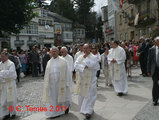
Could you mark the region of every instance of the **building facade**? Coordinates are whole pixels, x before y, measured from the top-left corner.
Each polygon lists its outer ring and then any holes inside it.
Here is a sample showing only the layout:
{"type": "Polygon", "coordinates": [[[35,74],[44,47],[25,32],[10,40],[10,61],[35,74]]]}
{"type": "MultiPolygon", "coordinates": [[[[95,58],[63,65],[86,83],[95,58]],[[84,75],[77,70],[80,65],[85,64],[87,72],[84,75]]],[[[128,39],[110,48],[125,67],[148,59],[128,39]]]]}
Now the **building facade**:
{"type": "Polygon", "coordinates": [[[25,26],[23,30],[21,30],[20,34],[17,35],[13,34],[10,36],[10,47],[13,49],[19,50],[21,49],[26,50],[30,49],[33,45],[37,44],[38,40],[38,23],[32,21],[28,26],[25,26]]]}
{"type": "Polygon", "coordinates": [[[103,31],[104,35],[103,33],[104,37],[104,42],[108,42],[108,38],[109,40],[108,35],[107,33],[110,32],[106,29],[109,27],[108,24],[108,6],[104,6],[101,8],[102,12],[102,17],[103,27],[103,31]]]}
{"type": "Polygon", "coordinates": [[[106,33],[108,37],[108,40],[106,41],[110,41],[113,40],[117,38],[116,33],[117,33],[116,20],[115,22],[116,18],[116,15],[115,17],[116,12],[119,8],[118,7],[118,1],[110,0],[108,0],[108,27],[106,29],[107,32],[106,33]]]}
{"type": "Polygon", "coordinates": [[[119,9],[116,13],[116,18],[117,34],[117,39],[121,41],[126,41],[133,40],[138,38],[135,32],[135,27],[132,25],[135,23],[130,23],[135,20],[135,13],[137,13],[137,12],[134,5],[132,4],[127,3],[129,2],[124,2],[122,9],[119,9]]]}
{"type": "Polygon", "coordinates": [[[84,43],[85,41],[85,26],[83,25],[78,24],[74,24],[73,29],[73,44],[82,43],[80,42],[84,43]]]}
{"type": "Polygon", "coordinates": [[[21,49],[26,50],[31,49],[33,45],[37,45],[41,48],[45,46],[48,47],[52,47],[54,44],[54,22],[52,18],[47,16],[48,11],[44,9],[40,8],[36,8],[35,10],[34,8],[34,12],[39,14],[34,18],[32,19],[29,25],[24,27],[24,29],[20,31],[20,33],[16,35],[14,34],[13,33],[10,37],[10,45],[12,49],[20,50],[21,49]]]}
{"type": "Polygon", "coordinates": [[[50,12],[49,11],[48,16],[49,16],[54,19],[54,24],[56,27],[54,29],[55,32],[56,30],[55,35],[56,38],[55,39],[55,45],[59,45],[72,44],[73,40],[73,27],[72,29],[73,25],[72,27],[73,22],[70,20],[56,13],[50,12]]]}
{"type": "Polygon", "coordinates": [[[141,36],[145,37],[151,37],[152,35],[153,30],[155,29],[158,24],[158,5],[157,0],[125,0],[123,6],[123,8],[118,11],[116,15],[117,31],[118,31],[117,33],[118,39],[122,41],[127,40],[125,41],[132,40],[138,41],[141,36]]]}

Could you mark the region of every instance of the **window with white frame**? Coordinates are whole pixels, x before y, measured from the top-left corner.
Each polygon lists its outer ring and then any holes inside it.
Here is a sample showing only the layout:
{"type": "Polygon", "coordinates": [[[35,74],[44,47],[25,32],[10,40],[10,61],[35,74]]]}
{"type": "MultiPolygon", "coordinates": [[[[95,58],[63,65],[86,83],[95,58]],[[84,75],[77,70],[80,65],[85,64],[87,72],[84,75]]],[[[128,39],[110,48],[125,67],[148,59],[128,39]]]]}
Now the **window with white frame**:
{"type": "Polygon", "coordinates": [[[39,19],[38,23],[41,25],[53,25],[53,21],[51,20],[49,20],[39,19]]]}
{"type": "Polygon", "coordinates": [[[21,32],[21,33],[28,34],[38,34],[38,25],[36,24],[31,24],[28,26],[24,27],[24,28],[21,32]]]}
{"type": "Polygon", "coordinates": [[[45,10],[41,10],[41,16],[43,17],[47,17],[47,11],[45,10]]]}

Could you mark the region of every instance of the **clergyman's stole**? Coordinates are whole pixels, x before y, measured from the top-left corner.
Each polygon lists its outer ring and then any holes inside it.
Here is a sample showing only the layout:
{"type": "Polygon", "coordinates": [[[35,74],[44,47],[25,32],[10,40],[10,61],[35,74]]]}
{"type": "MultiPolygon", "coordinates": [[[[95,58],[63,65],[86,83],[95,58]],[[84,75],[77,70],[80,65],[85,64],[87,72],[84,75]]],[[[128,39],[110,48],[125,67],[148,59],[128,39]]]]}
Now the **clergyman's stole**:
{"type": "MultiPolygon", "coordinates": [[[[86,69],[81,73],[78,74],[84,74],[84,79],[83,79],[79,76],[78,75],[76,90],[75,89],[75,94],[77,94],[86,98],[87,96],[88,98],[88,96],[90,85],[92,73],[90,69],[88,69],[90,68],[86,69]],[[85,84],[80,84],[82,83],[82,80],[85,80],[83,81],[84,83],[85,84]]],[[[80,64],[82,64],[84,59],[84,56],[83,58],[84,55],[81,55],[79,58],[80,64]]],[[[91,53],[89,56],[86,57],[90,58],[91,57],[91,53]]]]}
{"type": "MultiPolygon", "coordinates": [[[[5,78],[5,79],[7,86],[7,102],[13,102],[15,97],[15,92],[13,88],[13,81],[12,83],[13,78],[5,78]]],[[[5,69],[5,70],[9,70],[12,63],[10,60],[7,60],[5,66],[6,64],[5,69]]],[[[2,84],[0,81],[0,95],[1,97],[2,89],[2,84]]],[[[0,72],[2,69],[2,62],[0,62],[0,72]]]]}
{"type": "MultiPolygon", "coordinates": [[[[59,58],[58,62],[60,74],[59,83],[58,97],[57,101],[60,105],[60,103],[64,103],[66,100],[66,65],[67,65],[65,61],[62,57],[59,56],[58,58],[59,58]]],[[[48,61],[45,73],[44,82],[45,80],[44,85],[43,96],[42,101],[48,103],[50,102],[50,97],[49,93],[51,92],[49,88],[51,87],[49,87],[50,85],[50,73],[51,65],[54,59],[52,58],[48,61]]]]}
{"type": "MultiPolygon", "coordinates": [[[[113,63],[111,61],[110,66],[110,74],[112,79],[114,77],[113,81],[114,80],[120,80],[120,64],[117,64],[117,62],[113,63]]],[[[112,50],[110,54],[111,59],[113,59],[113,53],[116,52],[115,55],[115,59],[120,59],[121,54],[121,50],[117,48],[119,50],[114,51],[114,48],[112,48],[112,50]]]]}

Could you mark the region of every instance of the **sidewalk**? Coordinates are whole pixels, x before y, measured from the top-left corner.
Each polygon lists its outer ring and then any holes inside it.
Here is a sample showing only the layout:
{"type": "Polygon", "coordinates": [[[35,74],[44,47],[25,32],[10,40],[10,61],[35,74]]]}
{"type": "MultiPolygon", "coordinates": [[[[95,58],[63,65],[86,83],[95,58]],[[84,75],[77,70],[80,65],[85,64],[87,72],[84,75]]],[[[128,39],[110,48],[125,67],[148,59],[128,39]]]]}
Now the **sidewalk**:
{"type": "MultiPolygon", "coordinates": [[[[103,74],[101,74],[101,76],[99,80],[98,94],[96,102],[94,108],[94,113],[91,119],[92,120],[133,120],[133,119],[136,115],[145,105],[151,101],[151,90],[143,85],[144,84],[142,77],[139,77],[138,74],[140,74],[140,70],[139,69],[135,69],[132,71],[132,75],[134,76],[132,80],[128,80],[128,84],[129,88],[128,95],[126,95],[122,97],[118,97],[114,91],[113,88],[105,87],[104,78],[103,74]]],[[[64,115],[58,118],[54,119],[55,120],[83,120],[85,117],[81,114],[79,113],[78,102],[78,98],[77,96],[73,96],[73,104],[69,114],[68,115],[64,115]]],[[[25,118],[22,119],[25,120],[46,120],[46,117],[44,113],[45,112],[41,113],[39,112],[25,118]]]]}

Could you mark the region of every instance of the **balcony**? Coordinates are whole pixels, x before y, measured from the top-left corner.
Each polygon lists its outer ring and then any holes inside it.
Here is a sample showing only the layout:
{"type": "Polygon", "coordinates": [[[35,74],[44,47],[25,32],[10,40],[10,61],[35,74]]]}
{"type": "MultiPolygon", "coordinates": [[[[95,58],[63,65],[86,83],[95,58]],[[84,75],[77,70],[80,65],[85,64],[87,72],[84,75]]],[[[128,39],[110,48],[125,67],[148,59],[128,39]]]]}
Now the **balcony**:
{"type": "Polygon", "coordinates": [[[133,17],[128,18],[128,25],[130,26],[134,26],[134,24],[135,16],[131,16],[133,17]]]}
{"type": "Polygon", "coordinates": [[[33,46],[38,43],[37,42],[36,40],[28,40],[27,43],[28,46],[33,46]]]}
{"type": "MultiPolygon", "coordinates": [[[[136,4],[140,2],[141,0],[128,0],[128,3],[131,4],[136,4]]],[[[142,0],[143,1],[145,0],[142,0]]]]}
{"type": "Polygon", "coordinates": [[[139,19],[138,20],[138,24],[134,27],[142,27],[150,25],[154,23],[155,23],[156,19],[156,18],[151,12],[146,10],[147,11],[140,12],[139,19]]]}
{"type": "Polygon", "coordinates": [[[113,32],[114,30],[112,26],[111,27],[107,27],[105,31],[105,33],[108,33],[106,34],[113,32]]]}
{"type": "Polygon", "coordinates": [[[14,44],[16,47],[20,47],[20,46],[24,45],[24,40],[16,40],[15,39],[14,44]]]}

